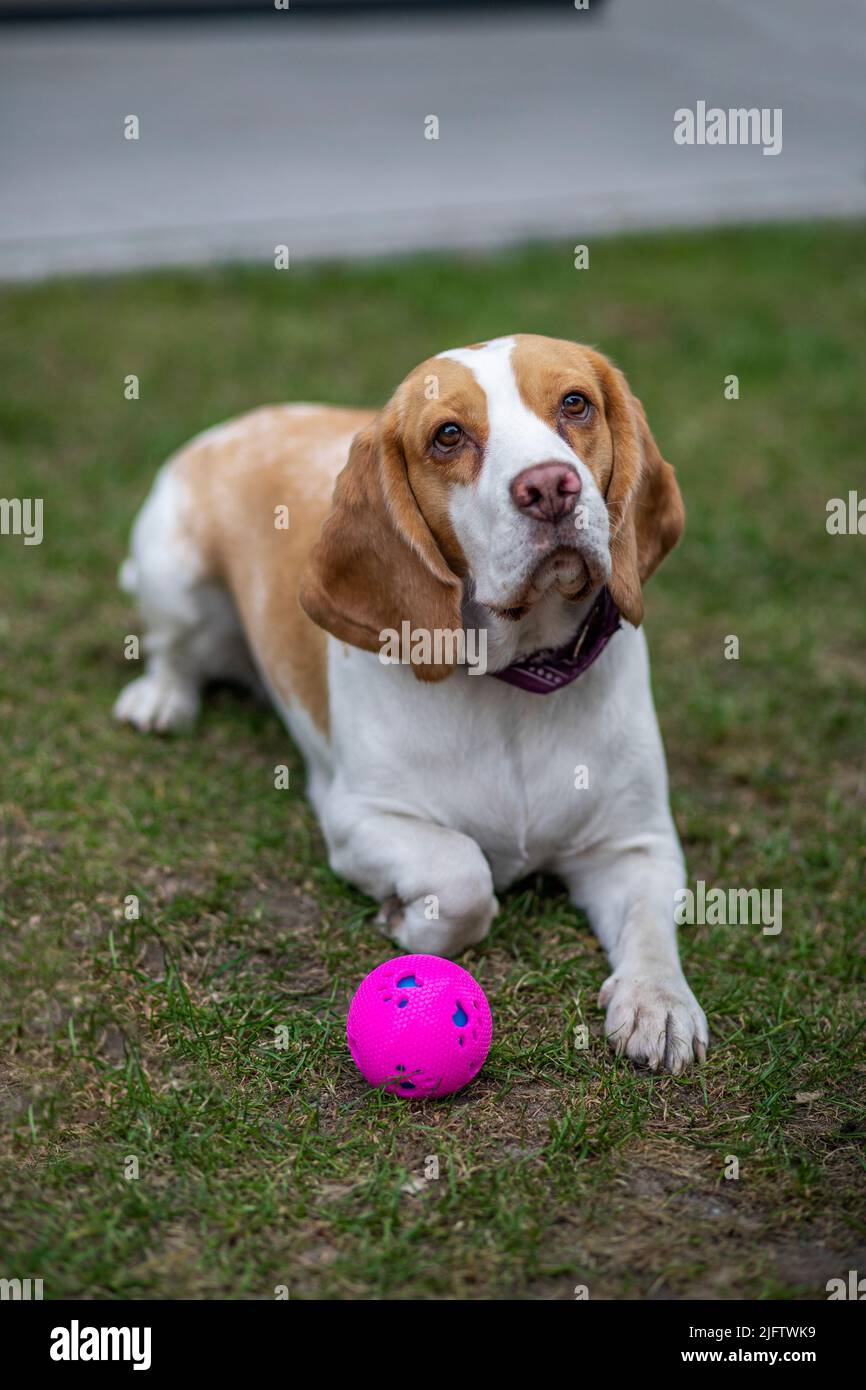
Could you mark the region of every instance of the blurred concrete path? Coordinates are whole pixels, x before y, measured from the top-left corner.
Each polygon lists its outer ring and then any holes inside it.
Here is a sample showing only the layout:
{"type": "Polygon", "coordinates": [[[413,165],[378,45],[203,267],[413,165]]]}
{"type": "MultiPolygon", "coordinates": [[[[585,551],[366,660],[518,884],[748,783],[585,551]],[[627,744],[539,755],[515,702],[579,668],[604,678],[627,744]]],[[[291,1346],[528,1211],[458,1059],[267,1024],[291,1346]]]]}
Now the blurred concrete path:
{"type": "Polygon", "coordinates": [[[565,0],[561,10],[429,13],[313,19],[282,10],[258,17],[0,27],[0,275],[7,278],[225,259],[272,261],[275,244],[288,244],[292,258],[378,254],[414,248],[484,246],[541,236],[583,237],[614,228],[866,213],[866,31],[861,0],[701,0],[609,0],[597,13],[578,12],[565,0]],[[721,107],[783,108],[783,151],[771,158],[755,147],[679,147],[673,141],[673,112],[702,100],[721,107]],[[125,115],[140,117],[139,141],[122,138],[125,115]],[[427,115],[440,118],[439,141],[423,138],[427,115]]]}

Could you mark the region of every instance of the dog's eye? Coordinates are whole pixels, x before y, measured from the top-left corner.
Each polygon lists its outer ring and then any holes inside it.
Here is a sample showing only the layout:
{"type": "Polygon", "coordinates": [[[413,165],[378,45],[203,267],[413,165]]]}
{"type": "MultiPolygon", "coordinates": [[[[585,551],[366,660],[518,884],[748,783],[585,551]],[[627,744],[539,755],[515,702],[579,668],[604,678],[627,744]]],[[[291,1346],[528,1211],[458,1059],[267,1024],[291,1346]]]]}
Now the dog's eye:
{"type": "Polygon", "coordinates": [[[580,392],[570,392],[563,398],[562,407],[563,413],[570,419],[585,420],[590,414],[592,407],[590,401],[580,392]]]}
{"type": "Polygon", "coordinates": [[[459,443],[463,436],[463,432],[459,425],[453,422],[448,422],[439,427],[434,437],[434,441],[440,448],[448,450],[452,449],[459,443]]]}

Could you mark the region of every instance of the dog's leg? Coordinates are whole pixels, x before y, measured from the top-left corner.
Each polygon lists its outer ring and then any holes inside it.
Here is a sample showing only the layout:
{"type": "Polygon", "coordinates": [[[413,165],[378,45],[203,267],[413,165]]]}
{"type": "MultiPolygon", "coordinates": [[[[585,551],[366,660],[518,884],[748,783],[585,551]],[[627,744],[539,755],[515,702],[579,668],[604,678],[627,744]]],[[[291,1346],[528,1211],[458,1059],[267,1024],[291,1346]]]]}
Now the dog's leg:
{"type": "Polygon", "coordinates": [[[587,912],[590,922],[610,961],[612,972],[600,990],[599,1004],[606,1007],[606,1033],[615,1051],[653,1069],[662,1066],[677,1074],[693,1060],[704,1061],[708,1038],[706,1018],[685,978],[679,960],[674,919],[675,895],[684,882],[684,867],[678,843],[673,836],[636,849],[601,846],[581,856],[577,864],[560,869],[569,886],[573,901],[587,912]]]}
{"type": "Polygon", "coordinates": [[[114,707],[115,717],[144,731],[167,732],[191,726],[199,712],[201,687],[207,680],[221,678],[237,680],[255,688],[256,678],[234,605],[224,587],[210,578],[206,565],[183,521],[186,499],[182,482],[169,464],[160,474],[133,527],[131,554],[121,569],[120,586],[136,597],[143,622],[142,648],[147,659],[144,673],[121,690],[114,707]]]}
{"type": "Polygon", "coordinates": [[[490,868],[478,845],[468,836],[413,816],[356,809],[353,813],[343,804],[337,816],[326,816],[325,826],[331,850],[330,862],[333,869],[382,903],[378,920],[384,929],[406,952],[453,956],[484,938],[498,909],[490,868]]]}

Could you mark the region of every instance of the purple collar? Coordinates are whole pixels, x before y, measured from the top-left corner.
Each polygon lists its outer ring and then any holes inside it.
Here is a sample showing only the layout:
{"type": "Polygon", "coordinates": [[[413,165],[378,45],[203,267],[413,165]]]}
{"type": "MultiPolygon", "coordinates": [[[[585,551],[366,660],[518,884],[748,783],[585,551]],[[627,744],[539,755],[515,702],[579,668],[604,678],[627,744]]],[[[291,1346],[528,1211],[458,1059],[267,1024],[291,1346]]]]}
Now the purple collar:
{"type": "Polygon", "coordinates": [[[502,670],[490,674],[526,691],[543,694],[558,690],[571,683],[592,665],[621,625],[620,614],[607,588],[603,587],[577,632],[560,648],[542,650],[514,662],[502,670]]]}

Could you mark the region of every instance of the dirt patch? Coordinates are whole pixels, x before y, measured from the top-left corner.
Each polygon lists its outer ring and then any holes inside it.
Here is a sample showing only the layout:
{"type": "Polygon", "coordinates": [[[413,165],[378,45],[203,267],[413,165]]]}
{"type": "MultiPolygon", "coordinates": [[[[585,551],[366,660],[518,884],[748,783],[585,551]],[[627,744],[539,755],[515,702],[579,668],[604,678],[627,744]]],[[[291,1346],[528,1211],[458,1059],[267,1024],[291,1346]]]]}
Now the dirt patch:
{"type": "Polygon", "coordinates": [[[593,1222],[567,1216],[557,1247],[557,1261],[571,1263],[574,1273],[572,1284],[547,1281],[533,1290],[536,1297],[574,1298],[573,1284],[586,1284],[591,1298],[730,1299],[754,1296],[755,1282],[770,1297],[781,1292],[805,1299],[824,1298],[827,1280],[866,1265],[866,1246],[837,1219],[805,1220],[795,1201],[780,1207],[777,1193],[748,1182],[721,1179],[707,1160],[671,1141],[644,1147],[644,1158],[631,1155],[604,1195],[603,1217],[593,1222]]]}

